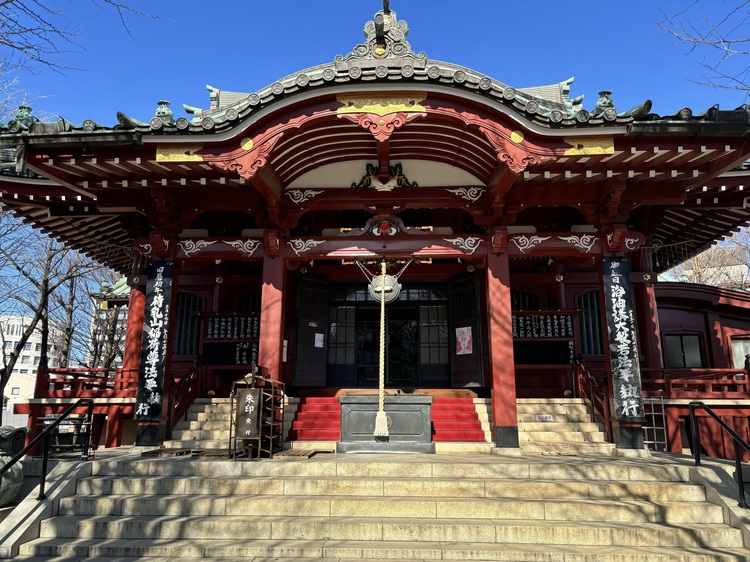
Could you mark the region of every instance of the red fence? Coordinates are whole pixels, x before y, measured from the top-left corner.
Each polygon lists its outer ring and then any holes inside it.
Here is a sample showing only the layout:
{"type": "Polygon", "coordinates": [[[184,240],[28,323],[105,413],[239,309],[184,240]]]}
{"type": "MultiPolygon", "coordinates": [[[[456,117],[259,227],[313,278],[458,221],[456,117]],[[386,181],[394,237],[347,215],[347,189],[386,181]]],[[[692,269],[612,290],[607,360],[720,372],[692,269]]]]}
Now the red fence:
{"type": "Polygon", "coordinates": [[[647,397],[662,397],[666,399],[715,399],[719,398],[730,399],[747,399],[750,388],[750,375],[743,369],[641,369],[641,375],[643,394],[647,397]]]}
{"type": "Polygon", "coordinates": [[[137,390],[138,369],[76,368],[51,368],[44,370],[40,369],[37,376],[37,387],[34,398],[116,398],[135,397],[137,390]]]}

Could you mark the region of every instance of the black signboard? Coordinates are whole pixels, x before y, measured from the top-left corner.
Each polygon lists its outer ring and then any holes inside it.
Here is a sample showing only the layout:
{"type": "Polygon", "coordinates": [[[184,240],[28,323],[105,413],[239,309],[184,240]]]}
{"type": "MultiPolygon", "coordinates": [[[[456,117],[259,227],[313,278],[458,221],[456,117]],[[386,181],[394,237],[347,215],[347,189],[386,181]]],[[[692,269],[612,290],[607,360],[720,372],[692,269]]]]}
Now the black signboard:
{"type": "Polygon", "coordinates": [[[142,421],[159,420],[162,412],[162,398],[169,339],[169,320],[174,266],[173,262],[152,262],[148,269],[148,277],[146,289],[146,304],[143,331],[137,395],[134,419],[142,421]]]}
{"type": "Polygon", "coordinates": [[[244,389],[237,390],[236,397],[235,428],[235,439],[258,439],[260,435],[259,422],[259,412],[261,405],[261,390],[257,388],[244,389]]]}
{"type": "Polygon", "coordinates": [[[512,334],[514,338],[519,338],[542,339],[548,338],[571,339],[574,337],[573,316],[569,314],[536,314],[529,313],[525,314],[512,314],[512,334]]]}
{"type": "Polygon", "coordinates": [[[636,337],[636,327],[634,315],[630,279],[630,264],[623,258],[603,258],[601,263],[610,359],[616,420],[623,422],[644,422],[645,420],[640,371],[636,337]]]}

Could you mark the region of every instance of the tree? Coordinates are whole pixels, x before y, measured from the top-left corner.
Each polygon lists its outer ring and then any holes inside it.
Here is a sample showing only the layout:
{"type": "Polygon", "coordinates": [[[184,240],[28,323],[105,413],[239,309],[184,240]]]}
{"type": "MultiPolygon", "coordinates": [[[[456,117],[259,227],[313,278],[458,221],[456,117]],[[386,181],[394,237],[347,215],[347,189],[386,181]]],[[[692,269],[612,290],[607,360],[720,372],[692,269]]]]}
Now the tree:
{"type": "MultiPolygon", "coordinates": [[[[42,339],[42,366],[46,366],[47,351],[49,347],[50,323],[58,326],[65,325],[54,319],[68,317],[60,300],[55,298],[57,291],[67,283],[85,276],[98,267],[88,259],[76,252],[67,249],[60,243],[29,227],[4,210],[0,216],[0,292],[4,297],[1,311],[5,314],[19,316],[24,319],[21,332],[6,349],[5,337],[0,333],[2,352],[0,359],[0,396],[3,392],[24,346],[37,328],[41,325],[42,339]]],[[[56,343],[56,347],[63,347],[66,343],[64,338],[56,343]]],[[[59,333],[59,329],[51,332],[59,333]]],[[[2,420],[0,410],[0,425],[2,420]]]]}
{"type": "Polygon", "coordinates": [[[693,0],[687,7],[675,14],[668,14],[662,11],[664,19],[658,25],[679,42],[688,46],[689,50],[698,55],[698,63],[702,70],[702,78],[694,82],[720,88],[746,91],[750,86],[750,64],[745,56],[750,54],[750,31],[747,26],[750,16],[750,0],[740,0],[718,3],[714,0],[693,0]]]}
{"type": "Polygon", "coordinates": [[[750,269],[748,265],[750,254],[750,231],[749,227],[744,227],[702,252],[680,264],[671,270],[671,276],[676,280],[720,287],[729,289],[746,291],[750,290],[750,269]]]}
{"type": "MultiPolygon", "coordinates": [[[[45,66],[57,70],[70,69],[70,65],[63,62],[62,57],[67,53],[79,51],[83,48],[79,42],[80,32],[66,21],[64,2],[57,0],[42,2],[38,0],[0,0],[0,49],[10,53],[6,63],[13,67],[30,66],[45,66]]],[[[127,15],[131,14],[148,17],[152,17],[118,0],[90,0],[91,7],[114,10],[127,31],[127,15]]]]}

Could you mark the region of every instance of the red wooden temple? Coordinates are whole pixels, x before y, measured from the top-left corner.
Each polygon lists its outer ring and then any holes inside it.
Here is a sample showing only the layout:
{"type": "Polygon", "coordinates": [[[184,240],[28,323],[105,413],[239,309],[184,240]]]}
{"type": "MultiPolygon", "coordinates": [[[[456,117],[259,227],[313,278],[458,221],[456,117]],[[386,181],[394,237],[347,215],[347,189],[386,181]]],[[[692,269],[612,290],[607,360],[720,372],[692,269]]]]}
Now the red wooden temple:
{"type": "Polygon", "coordinates": [[[462,66],[435,61],[411,49],[406,23],[386,9],[365,26],[367,41],[332,62],[292,74],[253,94],[211,89],[208,109],[186,108],[190,116],[176,118],[165,100],[147,122],[119,113],[116,126],[37,121],[26,107],[0,131],[0,146],[16,150],[0,179],[2,203],[36,226],[127,276],[131,289],[124,365],[115,372],[40,371],[35,398],[23,409],[32,419],[58,411],[75,396],[93,396],[108,447],[123,444],[124,426],[137,420],[137,443],[151,446],[165,440],[172,382],[190,376],[192,396],[225,395],[254,363],[285,383],[290,397],[377,389],[380,308],[367,286],[383,259],[402,288],[386,308],[387,391],[491,397],[493,443],[498,448],[518,448],[517,398],[579,396],[586,393],[586,369],[603,385],[620,448],[642,447],[643,396],[665,397],[670,451],[682,451],[680,430],[689,399],[699,398],[713,405],[747,438],[747,385],[732,353],[750,348],[749,294],[682,283],[658,283],[657,275],[748,221],[745,162],[750,156],[748,111],[713,108],[699,115],[686,108],[673,115],[653,114],[649,100],[634,108],[616,109],[612,92],[602,91],[592,110],[569,96],[571,81],[520,90],[462,66]]]}

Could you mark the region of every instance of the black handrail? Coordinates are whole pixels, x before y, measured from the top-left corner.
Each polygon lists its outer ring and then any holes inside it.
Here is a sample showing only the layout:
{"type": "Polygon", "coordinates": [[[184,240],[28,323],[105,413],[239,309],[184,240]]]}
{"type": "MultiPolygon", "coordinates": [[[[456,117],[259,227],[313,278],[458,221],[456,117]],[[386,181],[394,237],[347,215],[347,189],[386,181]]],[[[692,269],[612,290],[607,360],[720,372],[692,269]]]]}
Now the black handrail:
{"type": "Polygon", "coordinates": [[[736,480],[738,484],[739,507],[748,508],[745,498],[744,480],[741,461],[740,446],[750,453],[750,445],[734,430],[725,422],[709,407],[702,402],[698,401],[689,402],[689,408],[691,427],[693,439],[693,447],[695,462],[695,466],[700,466],[700,453],[701,449],[697,418],[695,414],[695,409],[699,407],[716,420],[719,424],[732,438],[734,446],[735,456],[735,464],[736,480]]]}
{"type": "Polygon", "coordinates": [[[2,483],[2,478],[5,473],[21,459],[42,440],[44,440],[43,449],[43,458],[42,469],[40,479],[40,491],[37,500],[40,501],[46,499],[45,490],[49,453],[49,438],[52,432],[60,423],[66,419],[82,404],[87,404],[87,408],[82,455],[82,461],[88,460],[91,434],[91,424],[93,416],[93,406],[94,400],[89,398],[82,398],[73,404],[68,408],[56,419],[48,425],[25,447],[22,450],[0,469],[0,486],[2,483]]]}

